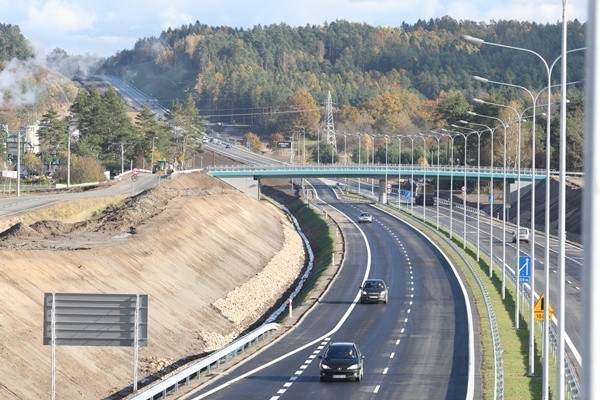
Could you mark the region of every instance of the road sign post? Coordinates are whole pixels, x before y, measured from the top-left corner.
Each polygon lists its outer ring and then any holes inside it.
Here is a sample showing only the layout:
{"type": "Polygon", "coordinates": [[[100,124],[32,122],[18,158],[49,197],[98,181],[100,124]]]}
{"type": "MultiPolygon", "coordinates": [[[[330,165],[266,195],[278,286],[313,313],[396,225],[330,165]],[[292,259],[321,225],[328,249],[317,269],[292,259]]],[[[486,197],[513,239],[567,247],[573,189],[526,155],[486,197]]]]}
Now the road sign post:
{"type": "MultiPolygon", "coordinates": [[[[546,305],[545,302],[545,295],[546,294],[542,293],[535,304],[534,307],[535,320],[538,321],[544,321],[544,313],[546,305]]],[[[547,303],[549,308],[548,310],[549,318],[552,318],[554,311],[553,307],[551,303],[547,303]]]]}
{"type": "Polygon", "coordinates": [[[519,272],[519,282],[522,283],[528,283],[530,282],[531,272],[531,258],[528,256],[520,256],[519,259],[519,264],[518,268],[519,272]]]}

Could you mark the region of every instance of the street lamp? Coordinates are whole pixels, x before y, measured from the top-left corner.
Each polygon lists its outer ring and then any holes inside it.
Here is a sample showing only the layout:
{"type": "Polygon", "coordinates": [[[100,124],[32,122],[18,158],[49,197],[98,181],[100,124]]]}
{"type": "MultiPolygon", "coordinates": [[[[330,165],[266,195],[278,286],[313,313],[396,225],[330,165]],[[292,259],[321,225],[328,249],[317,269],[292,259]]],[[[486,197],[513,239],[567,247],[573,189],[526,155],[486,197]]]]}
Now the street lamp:
{"type": "Polygon", "coordinates": [[[450,190],[449,197],[450,207],[449,205],[450,213],[450,239],[454,238],[453,237],[453,183],[454,169],[455,171],[454,164],[454,139],[460,135],[455,132],[448,130],[442,127],[441,130],[448,133],[451,140],[451,166],[452,170],[450,174],[450,190]]]}
{"type": "Polygon", "coordinates": [[[503,149],[503,204],[502,209],[503,213],[502,224],[502,240],[503,244],[502,257],[502,299],[505,300],[505,294],[506,262],[506,177],[507,171],[506,167],[507,157],[507,124],[502,120],[496,117],[480,114],[473,112],[469,112],[470,116],[471,115],[482,117],[494,120],[500,122],[504,130],[503,149]]]}
{"type": "MultiPolygon", "coordinates": [[[[358,164],[360,168],[361,162],[361,150],[362,134],[360,133],[356,133],[353,135],[357,136],[359,144],[358,151],[359,149],[358,156],[358,164]]],[[[358,192],[360,195],[361,189],[361,179],[359,175],[358,180],[358,192]]]]}
{"type": "MultiPolygon", "coordinates": [[[[426,174],[425,165],[421,165],[421,166],[423,170],[423,194],[422,192],[423,198],[423,220],[425,223],[426,217],[426,174]]],[[[426,142],[426,135],[422,133],[419,133],[423,140],[423,155],[424,163],[428,162],[427,161],[426,142]]]]}
{"type": "Polygon", "coordinates": [[[388,148],[389,136],[387,135],[383,135],[383,136],[385,140],[385,184],[384,191],[385,195],[384,204],[388,204],[388,199],[387,195],[388,195],[387,191],[388,187],[388,148]]]}
{"type": "Polygon", "coordinates": [[[518,120],[518,125],[517,147],[516,151],[517,157],[517,212],[516,233],[517,237],[516,244],[516,261],[514,265],[515,267],[515,286],[516,290],[515,299],[515,328],[519,330],[520,320],[520,281],[520,243],[519,234],[521,226],[520,220],[521,214],[520,210],[521,194],[521,158],[520,154],[521,142],[521,121],[523,117],[523,113],[520,113],[513,107],[501,104],[489,102],[478,99],[473,99],[474,102],[481,104],[487,104],[496,106],[506,108],[515,112],[518,120]]]}
{"type": "MultiPolygon", "coordinates": [[[[478,138],[477,155],[477,242],[476,260],[479,262],[480,256],[480,198],[481,193],[480,186],[480,177],[481,173],[480,169],[481,161],[480,163],[481,143],[481,136],[482,132],[474,131],[470,128],[461,127],[456,125],[451,125],[459,128],[468,129],[472,131],[468,134],[476,133],[478,138]]],[[[462,124],[468,124],[468,122],[463,120],[458,121],[462,124]]]]}
{"type": "Polygon", "coordinates": [[[402,136],[400,135],[396,135],[396,136],[398,140],[398,208],[400,211],[401,201],[401,144],[402,136]]]}
{"type": "Polygon", "coordinates": [[[152,142],[151,159],[151,167],[150,165],[151,171],[153,171],[154,165],[154,160],[155,144],[155,140],[158,137],[154,136],[152,138],[152,142]]]}
{"type": "Polygon", "coordinates": [[[443,137],[449,135],[433,131],[429,131],[434,134],[430,136],[437,140],[437,166],[436,199],[437,197],[436,204],[436,229],[439,230],[440,221],[439,220],[440,215],[439,210],[440,203],[439,198],[439,194],[440,190],[439,186],[440,178],[440,158],[439,160],[440,154],[440,142],[443,137]]]}
{"type": "MultiPolygon", "coordinates": [[[[496,128],[491,129],[488,125],[471,122],[463,121],[461,120],[460,122],[472,125],[485,127],[490,133],[491,134],[490,165],[490,187],[488,195],[488,199],[490,203],[490,207],[489,211],[490,217],[490,231],[489,235],[490,239],[490,257],[489,274],[490,278],[492,277],[493,257],[493,201],[494,197],[493,193],[494,183],[494,152],[493,148],[494,144],[494,132],[496,128]]],[[[479,196],[478,198],[478,209],[479,207],[479,196]]],[[[469,112],[470,115],[473,112],[469,112]]],[[[479,182],[478,185],[479,188],[479,182]]]]}
{"type": "MultiPolygon", "coordinates": [[[[442,135],[434,131],[430,131],[431,134],[426,134],[425,136],[435,139],[437,142],[437,157],[436,180],[436,229],[439,230],[439,192],[440,170],[440,159],[439,161],[440,153],[440,142],[442,135]]],[[[432,156],[431,160],[432,166],[434,161],[433,154],[433,149],[431,152],[432,156]]]]}
{"type": "MultiPolygon", "coordinates": [[[[547,75],[547,86],[548,90],[547,109],[548,115],[546,129],[546,152],[545,233],[545,279],[546,301],[549,302],[549,298],[550,232],[550,141],[551,137],[550,126],[551,76],[553,67],[558,60],[562,58],[561,78],[562,92],[562,108],[565,109],[566,95],[566,57],[568,53],[585,50],[585,48],[566,50],[566,33],[565,12],[566,0],[562,0],[563,6],[562,10],[563,15],[562,50],[560,56],[555,59],[550,67],[546,61],[540,54],[529,49],[489,42],[467,35],[462,35],[462,39],[476,45],[481,45],[485,44],[498,47],[526,52],[536,56],[543,62],[547,75]]],[[[559,310],[560,314],[559,329],[559,338],[557,366],[557,391],[561,400],[564,396],[564,324],[564,256],[564,235],[559,231],[558,239],[559,243],[559,310]]],[[[543,356],[544,360],[543,371],[543,390],[542,399],[549,399],[549,307],[544,307],[544,345],[543,356]]],[[[564,171],[561,171],[559,194],[559,217],[559,226],[564,220],[564,171]]],[[[561,121],[561,152],[565,150],[565,127],[561,121]]],[[[561,117],[565,116],[561,110],[561,117]]]]}
{"type": "Polygon", "coordinates": [[[466,204],[467,188],[467,138],[472,134],[477,134],[477,131],[472,131],[465,134],[460,133],[464,138],[464,160],[463,165],[464,175],[463,186],[464,190],[463,195],[463,249],[466,249],[466,235],[467,229],[466,212],[467,208],[466,204]]]}
{"type": "Polygon", "coordinates": [[[304,127],[302,127],[303,133],[303,163],[306,164],[306,128],[304,127]]]}

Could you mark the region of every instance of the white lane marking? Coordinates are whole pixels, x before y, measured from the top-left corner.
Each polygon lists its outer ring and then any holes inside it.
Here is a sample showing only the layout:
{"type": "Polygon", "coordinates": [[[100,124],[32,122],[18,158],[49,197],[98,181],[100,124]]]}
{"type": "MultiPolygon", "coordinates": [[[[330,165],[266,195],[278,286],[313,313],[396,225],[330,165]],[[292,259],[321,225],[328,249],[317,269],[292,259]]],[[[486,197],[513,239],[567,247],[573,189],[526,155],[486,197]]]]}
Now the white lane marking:
{"type": "Polygon", "coordinates": [[[380,389],[380,385],[377,385],[374,390],[374,393],[378,393],[379,389],[380,389]]]}
{"type": "Polygon", "coordinates": [[[383,373],[385,376],[388,372],[388,368],[389,369],[387,366],[386,368],[384,368],[383,373]]]}
{"type": "Polygon", "coordinates": [[[390,355],[390,359],[394,358],[395,354],[395,352],[392,352],[390,355]]]}

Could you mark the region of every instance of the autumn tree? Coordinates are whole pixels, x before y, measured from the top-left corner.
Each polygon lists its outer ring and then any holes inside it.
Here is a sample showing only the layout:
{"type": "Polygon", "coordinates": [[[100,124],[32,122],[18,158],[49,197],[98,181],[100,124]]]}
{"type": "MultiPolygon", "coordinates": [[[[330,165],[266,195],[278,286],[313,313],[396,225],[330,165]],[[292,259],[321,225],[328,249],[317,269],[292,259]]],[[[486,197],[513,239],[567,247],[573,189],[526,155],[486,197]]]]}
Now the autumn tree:
{"type": "Polygon", "coordinates": [[[251,149],[252,151],[259,152],[263,150],[263,145],[261,141],[259,136],[254,133],[250,132],[247,132],[243,137],[244,142],[246,143],[247,147],[251,149]]]}
{"type": "Polygon", "coordinates": [[[301,89],[286,99],[283,106],[283,110],[278,119],[279,126],[285,129],[296,129],[302,127],[309,131],[316,131],[318,128],[321,116],[319,107],[315,100],[308,90],[304,89],[301,89]]]}

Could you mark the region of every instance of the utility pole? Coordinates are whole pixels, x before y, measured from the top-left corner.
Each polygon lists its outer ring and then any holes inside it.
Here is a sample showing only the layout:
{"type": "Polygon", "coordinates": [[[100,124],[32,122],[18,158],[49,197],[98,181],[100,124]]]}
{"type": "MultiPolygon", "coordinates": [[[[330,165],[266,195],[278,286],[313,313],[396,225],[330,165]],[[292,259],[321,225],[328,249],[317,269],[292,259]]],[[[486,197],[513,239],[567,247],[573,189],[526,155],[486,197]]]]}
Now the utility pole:
{"type": "Polygon", "coordinates": [[[121,143],[112,143],[120,145],[121,149],[121,174],[125,173],[124,172],[124,150],[125,152],[124,146],[130,143],[119,142],[121,143]]]}

